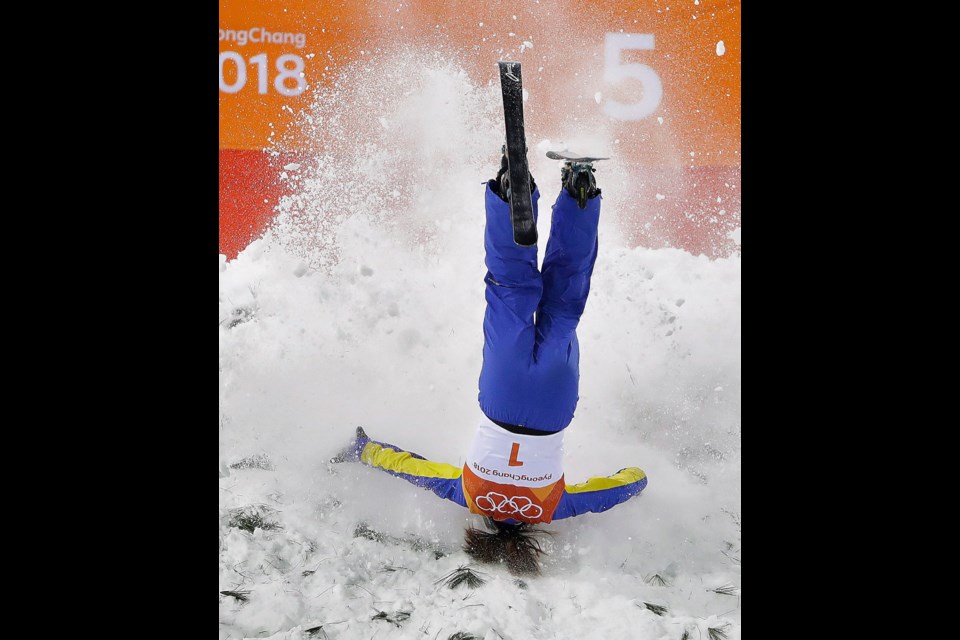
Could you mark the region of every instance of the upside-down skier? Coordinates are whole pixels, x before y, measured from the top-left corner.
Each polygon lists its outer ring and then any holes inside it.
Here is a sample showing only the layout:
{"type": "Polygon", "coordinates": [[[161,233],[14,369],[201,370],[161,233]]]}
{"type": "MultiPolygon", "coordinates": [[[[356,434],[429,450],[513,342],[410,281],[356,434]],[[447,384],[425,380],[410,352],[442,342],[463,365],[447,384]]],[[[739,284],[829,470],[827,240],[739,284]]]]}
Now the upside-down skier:
{"type": "MultiPolygon", "coordinates": [[[[567,484],[563,469],[563,436],[572,421],[579,397],[579,346],[576,330],[586,304],[597,254],[601,196],[591,162],[566,162],[561,169],[561,187],[552,209],[552,222],[541,271],[538,267],[537,245],[521,246],[514,242],[510,205],[508,160],[505,151],[497,177],[485,183],[485,300],[483,362],[479,379],[479,407],[482,415],[463,467],[433,461],[389,443],[372,439],[359,427],[354,442],[332,460],[339,462],[357,460],[406,480],[484,516],[488,531],[471,527],[466,531],[464,551],[481,562],[503,562],[515,574],[539,572],[538,556],[544,552],[535,536],[547,532],[532,526],[591,512],[603,512],[637,495],[648,485],[645,473],[638,467],[625,468],[607,477],[593,477],[579,484],[567,484]]],[[[530,176],[534,218],[538,217],[539,188],[530,176]]]]}

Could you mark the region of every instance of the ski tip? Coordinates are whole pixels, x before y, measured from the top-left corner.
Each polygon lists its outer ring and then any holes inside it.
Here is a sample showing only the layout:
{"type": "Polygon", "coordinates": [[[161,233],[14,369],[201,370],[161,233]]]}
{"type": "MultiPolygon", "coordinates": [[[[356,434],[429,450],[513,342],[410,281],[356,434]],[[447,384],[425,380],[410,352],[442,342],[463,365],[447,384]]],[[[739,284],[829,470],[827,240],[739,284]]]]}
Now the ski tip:
{"type": "Polygon", "coordinates": [[[519,85],[522,81],[521,76],[521,63],[516,61],[499,61],[498,64],[500,77],[502,82],[506,79],[514,82],[519,85]]]}

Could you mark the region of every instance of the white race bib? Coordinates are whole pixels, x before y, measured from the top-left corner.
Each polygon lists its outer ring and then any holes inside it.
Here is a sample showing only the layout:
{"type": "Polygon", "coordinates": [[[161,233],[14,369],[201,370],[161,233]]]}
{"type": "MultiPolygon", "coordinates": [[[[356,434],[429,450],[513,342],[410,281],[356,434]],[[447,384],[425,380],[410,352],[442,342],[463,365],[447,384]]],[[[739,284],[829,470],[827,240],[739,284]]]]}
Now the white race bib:
{"type": "Polygon", "coordinates": [[[467,467],[480,478],[492,482],[533,488],[546,486],[557,482],[563,476],[563,431],[548,435],[537,436],[514,434],[502,428],[483,416],[466,459],[467,467]]]}

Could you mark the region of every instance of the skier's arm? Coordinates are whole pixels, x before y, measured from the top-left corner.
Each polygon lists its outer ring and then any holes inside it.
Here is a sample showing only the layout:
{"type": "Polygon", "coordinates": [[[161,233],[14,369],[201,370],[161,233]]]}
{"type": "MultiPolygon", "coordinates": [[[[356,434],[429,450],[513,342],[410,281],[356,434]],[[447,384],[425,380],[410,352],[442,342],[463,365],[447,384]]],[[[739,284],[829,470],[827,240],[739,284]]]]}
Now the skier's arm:
{"type": "Polygon", "coordinates": [[[467,507],[463,494],[461,482],[462,469],[449,464],[430,461],[417,454],[406,451],[392,444],[367,439],[358,443],[360,451],[359,458],[361,462],[408,481],[417,486],[428,489],[438,496],[452,501],[462,506],[467,507]]]}
{"type": "Polygon", "coordinates": [[[566,486],[563,494],[553,515],[554,520],[580,515],[590,512],[599,513],[607,510],[639,494],[647,485],[646,473],[636,467],[622,469],[609,477],[593,477],[582,483],[566,486]]]}

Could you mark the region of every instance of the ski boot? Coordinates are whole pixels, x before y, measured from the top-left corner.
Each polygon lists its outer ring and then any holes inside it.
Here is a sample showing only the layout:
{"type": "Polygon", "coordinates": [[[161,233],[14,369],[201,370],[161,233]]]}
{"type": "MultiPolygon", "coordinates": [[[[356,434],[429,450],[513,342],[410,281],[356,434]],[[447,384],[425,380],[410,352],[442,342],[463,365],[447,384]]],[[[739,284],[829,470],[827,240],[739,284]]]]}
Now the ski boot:
{"type": "Polygon", "coordinates": [[[573,197],[577,199],[579,208],[585,209],[587,200],[601,194],[601,190],[597,188],[592,163],[586,162],[566,162],[561,169],[561,179],[562,187],[573,197]]]}
{"type": "MultiPolygon", "coordinates": [[[[508,164],[508,160],[506,152],[506,145],[502,145],[502,150],[501,165],[491,188],[503,200],[508,203],[510,202],[510,188],[508,164]]],[[[536,186],[534,178],[531,172],[530,177],[530,184],[531,194],[536,190],[536,186]]]]}

